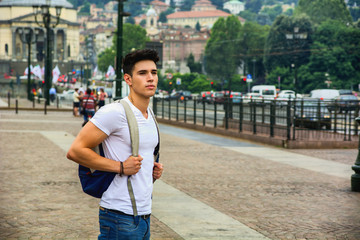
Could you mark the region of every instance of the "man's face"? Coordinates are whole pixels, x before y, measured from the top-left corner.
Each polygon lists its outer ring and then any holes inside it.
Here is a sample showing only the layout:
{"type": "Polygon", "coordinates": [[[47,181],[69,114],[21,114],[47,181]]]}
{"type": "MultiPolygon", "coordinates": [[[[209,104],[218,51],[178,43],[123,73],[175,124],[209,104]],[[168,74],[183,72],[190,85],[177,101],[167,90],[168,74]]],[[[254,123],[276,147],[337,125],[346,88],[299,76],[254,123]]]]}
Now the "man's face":
{"type": "Polygon", "coordinates": [[[124,78],[127,83],[131,87],[135,94],[140,95],[143,97],[150,97],[154,95],[157,87],[158,81],[157,70],[156,65],[153,61],[149,60],[143,60],[136,63],[132,72],[132,76],[128,75],[130,74],[126,74],[125,73],[124,78]]]}

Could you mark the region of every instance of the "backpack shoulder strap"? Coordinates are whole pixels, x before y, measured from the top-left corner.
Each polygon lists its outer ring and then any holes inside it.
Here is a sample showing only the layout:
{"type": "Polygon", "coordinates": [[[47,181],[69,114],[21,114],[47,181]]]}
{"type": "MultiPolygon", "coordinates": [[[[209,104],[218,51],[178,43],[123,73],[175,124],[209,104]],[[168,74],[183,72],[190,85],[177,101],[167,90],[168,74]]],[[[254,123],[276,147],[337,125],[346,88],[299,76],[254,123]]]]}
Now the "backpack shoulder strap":
{"type": "MultiPolygon", "coordinates": [[[[138,156],[139,142],[139,132],[136,118],[128,103],[123,99],[121,99],[120,102],[123,106],[124,107],[129,129],[131,141],[132,155],[133,156],[137,157],[138,156]]],[[[133,190],[133,189],[130,178],[132,176],[128,176],[127,182],[128,190],[133,210],[133,215],[136,216],[138,215],[135,197],[133,190]]]]}
{"type": "Polygon", "coordinates": [[[159,155],[160,145],[160,133],[158,124],[155,116],[151,108],[150,111],[150,112],[152,116],[156,126],[158,135],[158,143],[154,150],[154,160],[155,162],[159,162],[159,157],[160,153],[159,155]]]}
{"type": "Polygon", "coordinates": [[[132,156],[138,157],[139,143],[139,133],[137,121],[135,116],[129,105],[126,101],[126,100],[123,99],[119,101],[123,106],[125,110],[127,121],[129,128],[130,135],[132,148],[132,156]]]}

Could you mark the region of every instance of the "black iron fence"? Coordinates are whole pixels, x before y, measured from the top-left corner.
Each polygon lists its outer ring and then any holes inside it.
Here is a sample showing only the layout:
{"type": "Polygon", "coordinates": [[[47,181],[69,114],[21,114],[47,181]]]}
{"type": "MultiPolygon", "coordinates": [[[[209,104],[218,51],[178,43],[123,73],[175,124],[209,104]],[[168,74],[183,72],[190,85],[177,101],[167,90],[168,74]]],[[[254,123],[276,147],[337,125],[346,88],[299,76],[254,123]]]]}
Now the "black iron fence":
{"type": "Polygon", "coordinates": [[[286,100],[256,100],[246,101],[239,99],[234,99],[227,98],[220,102],[197,99],[186,100],[158,98],[153,98],[153,108],[157,117],[173,121],[182,122],[216,128],[223,128],[231,131],[248,132],[255,134],[291,140],[301,140],[314,139],[334,141],[349,141],[358,139],[358,125],[354,119],[359,116],[359,101],[340,102],[334,101],[327,101],[312,99],[286,100]]]}

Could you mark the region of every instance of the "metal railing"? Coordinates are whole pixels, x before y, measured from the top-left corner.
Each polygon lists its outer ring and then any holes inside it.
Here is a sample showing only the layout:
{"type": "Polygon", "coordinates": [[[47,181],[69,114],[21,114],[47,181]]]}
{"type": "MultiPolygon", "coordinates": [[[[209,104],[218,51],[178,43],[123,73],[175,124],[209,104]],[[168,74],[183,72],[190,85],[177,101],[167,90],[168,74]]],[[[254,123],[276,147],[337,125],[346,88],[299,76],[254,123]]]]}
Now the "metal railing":
{"type": "Polygon", "coordinates": [[[349,141],[358,139],[358,125],[354,119],[359,116],[359,101],[344,102],[328,101],[313,99],[287,100],[289,101],[277,100],[253,100],[245,102],[241,100],[236,101],[230,98],[226,98],[222,103],[200,99],[182,100],[176,99],[154,98],[153,99],[153,108],[157,117],[169,120],[216,128],[222,128],[231,131],[248,132],[255,134],[290,140],[300,140],[313,139],[337,141],[349,141]]]}

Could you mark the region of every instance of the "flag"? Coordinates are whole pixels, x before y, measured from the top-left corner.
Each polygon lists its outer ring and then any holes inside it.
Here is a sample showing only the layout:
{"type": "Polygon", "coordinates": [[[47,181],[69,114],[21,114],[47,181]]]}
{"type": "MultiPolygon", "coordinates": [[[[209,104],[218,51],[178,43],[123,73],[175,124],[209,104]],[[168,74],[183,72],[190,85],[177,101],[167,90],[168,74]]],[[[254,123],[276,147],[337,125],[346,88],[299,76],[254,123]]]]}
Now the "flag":
{"type": "Polygon", "coordinates": [[[97,73],[98,69],[98,66],[96,66],[93,72],[93,77],[95,77],[97,73]]]}
{"type": "Polygon", "coordinates": [[[40,66],[41,65],[37,65],[32,69],[32,73],[41,80],[42,78],[42,74],[40,66]]]}
{"type": "MultiPolygon", "coordinates": [[[[27,67],[24,72],[24,75],[28,75],[28,67],[27,67]]],[[[30,73],[33,73],[33,67],[34,66],[30,65],[30,73]]]]}
{"type": "Polygon", "coordinates": [[[115,71],[113,67],[110,65],[108,68],[106,75],[107,79],[108,78],[115,75],[115,71]]]}
{"type": "Polygon", "coordinates": [[[55,83],[57,82],[60,75],[61,74],[59,69],[57,64],[56,66],[53,70],[52,73],[53,77],[52,82],[55,83]]]}

